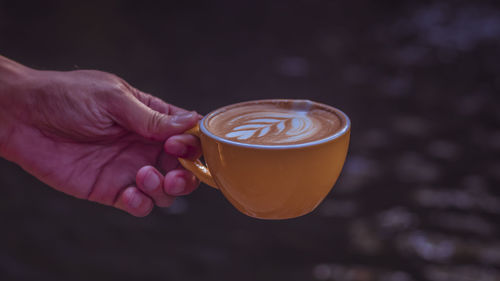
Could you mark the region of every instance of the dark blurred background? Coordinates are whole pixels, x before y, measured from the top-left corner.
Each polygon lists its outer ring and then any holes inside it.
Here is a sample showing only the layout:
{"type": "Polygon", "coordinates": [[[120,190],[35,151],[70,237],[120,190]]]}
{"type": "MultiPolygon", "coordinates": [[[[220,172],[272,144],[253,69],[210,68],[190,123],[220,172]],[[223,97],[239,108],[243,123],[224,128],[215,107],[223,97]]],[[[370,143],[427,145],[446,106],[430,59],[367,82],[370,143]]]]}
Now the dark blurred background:
{"type": "Polygon", "coordinates": [[[218,192],[203,185],[192,195],[180,199],[169,209],[155,209],[149,217],[138,219],[111,208],[69,197],[42,184],[14,164],[0,159],[1,211],[0,246],[0,280],[218,280],[453,281],[500,281],[500,102],[500,3],[496,1],[332,1],[320,0],[286,1],[106,1],[94,2],[0,0],[0,54],[41,70],[99,69],[117,74],[139,89],[156,95],[169,102],[204,114],[221,106],[247,100],[266,98],[306,98],[336,106],[346,112],[352,119],[352,137],[349,157],[337,185],[315,212],[300,218],[282,221],[265,221],[249,218],[237,212],[218,192]]]}

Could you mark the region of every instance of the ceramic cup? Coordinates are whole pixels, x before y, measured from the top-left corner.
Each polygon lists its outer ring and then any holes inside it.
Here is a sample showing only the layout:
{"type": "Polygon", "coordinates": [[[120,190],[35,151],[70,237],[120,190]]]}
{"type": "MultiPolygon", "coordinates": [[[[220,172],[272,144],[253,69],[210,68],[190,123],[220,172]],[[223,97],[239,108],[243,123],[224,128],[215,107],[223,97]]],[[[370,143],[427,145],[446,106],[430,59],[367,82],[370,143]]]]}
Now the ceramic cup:
{"type": "Polygon", "coordinates": [[[221,191],[230,203],[241,212],[249,216],[261,219],[285,219],[297,217],[313,211],[330,192],[341,172],[347,154],[350,135],[350,121],[347,115],[337,109],[327,105],[305,100],[293,100],[264,100],[252,101],[231,105],[217,109],[204,117],[197,126],[187,132],[200,138],[205,165],[200,160],[192,161],[184,159],[179,159],[180,163],[204,183],[221,191]],[[319,140],[306,143],[287,145],[260,145],[237,142],[217,136],[208,130],[206,124],[211,117],[232,107],[258,103],[271,103],[274,102],[309,103],[334,113],[338,116],[342,124],[339,130],[327,137],[319,140]]]}

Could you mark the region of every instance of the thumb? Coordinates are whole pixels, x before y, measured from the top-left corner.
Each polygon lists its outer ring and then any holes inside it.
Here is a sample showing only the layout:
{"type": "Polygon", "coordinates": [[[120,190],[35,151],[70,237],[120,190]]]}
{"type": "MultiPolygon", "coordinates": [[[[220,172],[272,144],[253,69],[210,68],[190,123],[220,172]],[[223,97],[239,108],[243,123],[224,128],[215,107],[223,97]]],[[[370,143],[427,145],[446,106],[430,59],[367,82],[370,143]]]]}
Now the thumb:
{"type": "Polygon", "coordinates": [[[138,134],[146,138],[160,141],[164,140],[173,135],[180,134],[195,126],[200,119],[199,114],[193,111],[172,115],[165,114],[155,111],[139,101],[134,99],[126,99],[116,111],[113,115],[116,122],[117,122],[125,128],[138,134]]]}

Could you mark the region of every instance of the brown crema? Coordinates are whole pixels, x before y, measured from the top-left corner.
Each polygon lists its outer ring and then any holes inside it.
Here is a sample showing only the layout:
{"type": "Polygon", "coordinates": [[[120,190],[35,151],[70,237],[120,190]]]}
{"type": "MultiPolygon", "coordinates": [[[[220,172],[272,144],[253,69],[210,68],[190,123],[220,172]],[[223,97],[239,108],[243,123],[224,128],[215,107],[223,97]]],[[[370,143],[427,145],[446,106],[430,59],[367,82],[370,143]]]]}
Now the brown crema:
{"type": "Polygon", "coordinates": [[[215,135],[224,139],[242,143],[260,145],[291,145],[308,143],[324,139],[333,135],[345,126],[345,121],[332,109],[326,106],[305,100],[266,100],[268,101],[249,102],[237,104],[222,108],[207,118],[204,122],[206,129],[215,135]]]}

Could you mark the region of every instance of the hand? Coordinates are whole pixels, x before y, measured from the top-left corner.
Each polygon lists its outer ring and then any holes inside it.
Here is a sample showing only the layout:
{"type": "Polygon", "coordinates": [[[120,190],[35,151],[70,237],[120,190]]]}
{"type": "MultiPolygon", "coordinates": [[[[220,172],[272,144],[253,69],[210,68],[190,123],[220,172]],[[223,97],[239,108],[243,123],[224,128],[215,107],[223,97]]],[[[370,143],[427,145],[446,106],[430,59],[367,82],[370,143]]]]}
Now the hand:
{"type": "Polygon", "coordinates": [[[199,181],[189,172],[180,167],[176,157],[195,158],[200,155],[200,144],[196,137],[182,133],[196,124],[202,116],[168,104],[159,99],[135,89],[120,78],[108,73],[84,70],[67,72],[37,71],[19,66],[16,77],[20,83],[10,82],[8,86],[0,87],[0,122],[5,124],[3,138],[0,144],[0,155],[18,164],[37,178],[56,189],[76,197],[116,207],[136,216],[146,216],[154,206],[169,207],[176,196],[191,193],[197,186],[199,181]]]}

